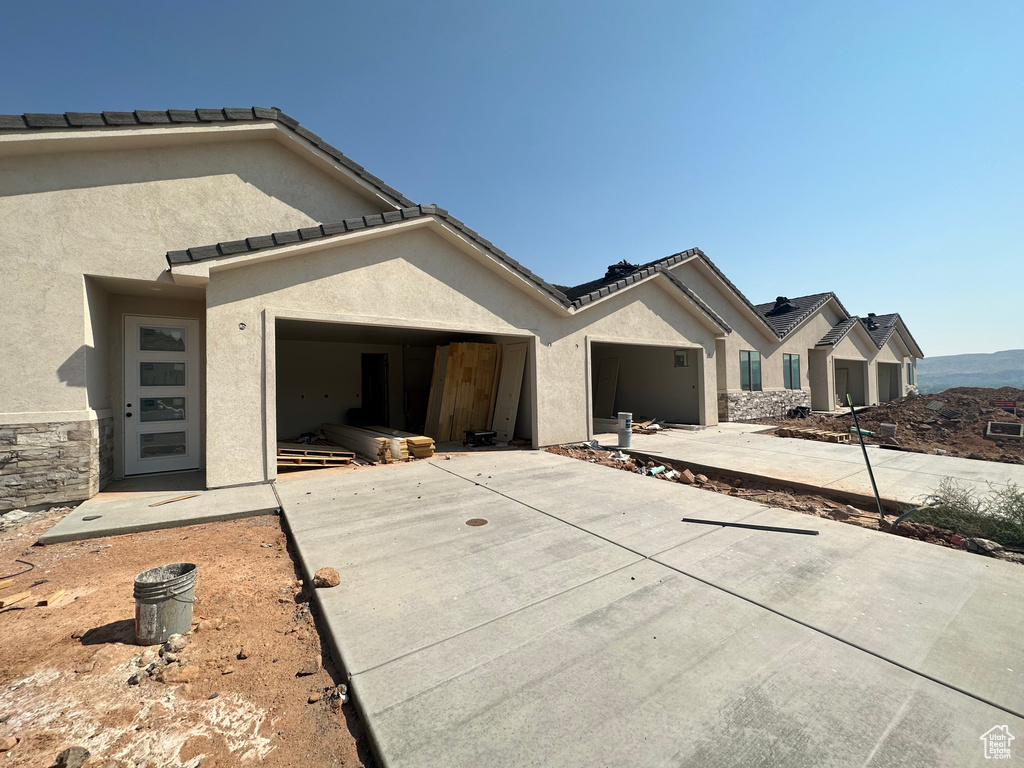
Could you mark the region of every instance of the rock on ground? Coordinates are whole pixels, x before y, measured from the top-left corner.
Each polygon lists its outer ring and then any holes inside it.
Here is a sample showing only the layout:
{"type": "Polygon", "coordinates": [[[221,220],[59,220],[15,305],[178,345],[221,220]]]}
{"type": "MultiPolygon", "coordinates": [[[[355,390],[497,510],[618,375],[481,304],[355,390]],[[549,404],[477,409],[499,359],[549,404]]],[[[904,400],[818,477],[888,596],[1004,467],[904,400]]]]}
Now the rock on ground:
{"type": "Polygon", "coordinates": [[[325,567],[316,571],[313,581],[315,588],[328,588],[340,585],[340,576],[334,568],[329,567],[325,567]]]}
{"type": "Polygon", "coordinates": [[[85,747],[73,746],[62,751],[56,758],[55,765],[59,768],[81,768],[92,754],[85,747]]]}

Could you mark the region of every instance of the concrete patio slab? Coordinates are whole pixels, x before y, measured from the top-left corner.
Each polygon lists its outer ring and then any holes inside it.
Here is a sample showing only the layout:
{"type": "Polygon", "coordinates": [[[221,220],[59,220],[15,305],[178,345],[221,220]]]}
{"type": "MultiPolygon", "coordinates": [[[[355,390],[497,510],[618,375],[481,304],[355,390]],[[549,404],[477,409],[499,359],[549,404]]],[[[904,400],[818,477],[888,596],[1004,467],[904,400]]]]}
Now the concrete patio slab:
{"type": "Polygon", "coordinates": [[[153,477],[146,483],[116,483],[77,507],[40,537],[38,542],[45,544],[109,536],[214,522],[278,512],[279,504],[272,486],[268,484],[208,490],[202,490],[199,472],[177,477],[166,477],[158,484],[153,477]],[[153,507],[153,503],[192,494],[196,496],[153,507]],[[155,486],[164,486],[159,491],[155,486]]]}
{"type": "Polygon", "coordinates": [[[441,469],[508,496],[647,557],[706,533],[707,527],[680,522],[683,517],[708,516],[735,522],[761,511],[757,505],[736,505],[733,498],[718,494],[709,494],[692,487],[655,481],[633,473],[619,472],[600,467],[602,484],[594,486],[594,466],[578,461],[551,461],[551,454],[541,451],[519,452],[513,462],[499,456],[478,455],[436,465],[441,469]]]}
{"type": "Polygon", "coordinates": [[[729,766],[793,766],[980,765],[984,761],[977,737],[997,721],[1010,723],[1011,732],[1024,722],[651,562],[645,561],[351,679],[384,763],[389,766],[729,766]]]}
{"type": "MultiPolygon", "coordinates": [[[[697,432],[674,430],[654,435],[632,435],[632,449],[652,455],[713,470],[774,479],[808,486],[837,490],[863,497],[874,496],[859,444],[843,445],[796,439],[788,439],[750,432],[725,429],[727,424],[697,432]]],[[[884,450],[877,446],[867,446],[881,497],[905,504],[919,503],[937,488],[942,479],[948,477],[980,492],[987,492],[990,486],[1001,487],[1012,482],[1024,486],[1024,466],[933,455],[884,450]]],[[[595,436],[604,445],[615,445],[618,439],[614,434],[595,436]]]]}
{"type": "MultiPolygon", "coordinates": [[[[1019,634],[1024,625],[1024,601],[1015,596],[1024,595],[1024,569],[1019,565],[821,519],[819,537],[804,537],[737,529],[718,529],[715,533],[659,554],[652,559],[812,626],[880,656],[1015,711],[1024,713],[1024,653],[1019,634]]],[[[786,510],[764,509],[744,522],[785,527],[807,527],[808,516],[786,510]]]]}
{"type": "Polygon", "coordinates": [[[1024,669],[1016,608],[1000,610],[1000,599],[1022,602],[1024,568],[824,520],[772,510],[760,505],[539,452],[506,452],[350,472],[325,470],[279,483],[285,514],[307,573],[329,564],[341,573],[341,586],[314,592],[385,766],[660,765],[726,766],[983,765],[980,735],[998,723],[1022,731],[1015,672],[1024,669]],[[679,523],[683,509],[692,515],[820,528],[816,538],[679,523]],[[470,517],[487,518],[485,527],[465,526],[470,517]]]}
{"type": "Polygon", "coordinates": [[[428,461],[416,464],[380,467],[371,472],[340,474],[303,482],[280,483],[279,492],[299,555],[310,574],[324,566],[335,567],[342,576],[344,588],[316,592],[348,672],[355,674],[443,640],[640,560],[640,556],[441,471],[428,461]],[[486,518],[487,524],[476,528],[465,523],[470,518],[486,518]]]}

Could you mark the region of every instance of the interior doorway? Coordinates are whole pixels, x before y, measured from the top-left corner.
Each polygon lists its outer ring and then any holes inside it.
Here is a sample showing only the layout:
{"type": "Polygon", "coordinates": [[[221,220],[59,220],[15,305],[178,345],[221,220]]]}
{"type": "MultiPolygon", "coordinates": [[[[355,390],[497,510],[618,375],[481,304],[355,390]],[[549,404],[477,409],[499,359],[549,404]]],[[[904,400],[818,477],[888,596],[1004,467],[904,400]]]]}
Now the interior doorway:
{"type": "Polygon", "coordinates": [[[361,419],[364,425],[390,425],[389,404],[389,386],[388,353],[361,353],[361,369],[363,398],[361,419]]]}

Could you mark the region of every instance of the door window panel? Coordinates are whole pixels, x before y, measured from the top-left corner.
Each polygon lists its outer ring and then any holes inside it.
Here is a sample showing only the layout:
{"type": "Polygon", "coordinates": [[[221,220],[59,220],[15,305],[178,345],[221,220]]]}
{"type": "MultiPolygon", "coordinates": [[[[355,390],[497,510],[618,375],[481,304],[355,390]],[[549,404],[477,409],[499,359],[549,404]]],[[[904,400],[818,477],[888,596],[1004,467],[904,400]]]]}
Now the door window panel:
{"type": "Polygon", "coordinates": [[[139,412],[140,422],[146,422],[182,421],[186,419],[185,397],[166,397],[164,398],[141,398],[139,412]]]}
{"type": "Polygon", "coordinates": [[[140,351],[163,351],[182,352],[186,351],[186,328],[180,327],[146,326],[140,326],[140,332],[139,347],[140,351]]]}
{"type": "Polygon", "coordinates": [[[181,456],[187,454],[186,443],[186,431],[178,432],[144,433],[140,434],[140,450],[139,455],[140,459],[157,458],[165,458],[175,456],[181,456]]]}
{"type": "Polygon", "coordinates": [[[140,362],[139,367],[139,381],[141,387],[153,387],[186,386],[186,365],[183,361],[179,363],[165,362],[140,362]]]}

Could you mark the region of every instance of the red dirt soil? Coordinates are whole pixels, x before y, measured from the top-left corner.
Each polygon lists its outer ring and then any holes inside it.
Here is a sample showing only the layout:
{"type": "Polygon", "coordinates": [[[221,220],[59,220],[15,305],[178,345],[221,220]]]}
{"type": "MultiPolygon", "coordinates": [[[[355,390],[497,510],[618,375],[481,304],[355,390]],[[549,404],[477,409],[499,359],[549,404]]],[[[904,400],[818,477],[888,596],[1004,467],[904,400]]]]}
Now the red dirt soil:
{"type": "Polygon", "coordinates": [[[37,579],[48,582],[31,588],[32,596],[0,612],[0,738],[17,737],[18,745],[1,755],[5,766],[50,766],[63,749],[79,744],[92,752],[88,766],[223,766],[252,765],[288,767],[373,765],[358,717],[349,703],[342,706],[332,694],[345,677],[333,667],[314,623],[277,516],[271,516],[38,547],[29,546],[60,517],[54,514],[0,535],[0,577],[25,568],[15,557],[35,564],[33,571],[16,576],[0,597],[28,590],[37,579]],[[199,567],[193,620],[198,624],[178,664],[165,667],[192,681],[172,684],[145,677],[140,685],[128,685],[141,655],[157,651],[134,645],[133,576],[150,568],[174,562],[193,562],[199,567]],[[67,591],[52,607],[38,605],[41,598],[61,588],[67,591]],[[299,669],[322,658],[324,666],[308,676],[296,676],[299,669]],[[243,645],[247,659],[237,658],[243,645]]]}
{"type": "MultiPolygon", "coordinates": [[[[1024,390],[1006,387],[1000,389],[956,388],[932,395],[912,395],[857,412],[861,429],[874,432],[876,436],[864,438],[867,444],[886,444],[886,440],[878,435],[882,423],[897,424],[895,440],[889,442],[911,451],[933,453],[937,449],[946,451],[947,455],[998,462],[1024,464],[1024,441],[1005,439],[996,441],[983,437],[989,421],[1021,423],[1024,419],[994,406],[993,400],[1015,400],[1021,403],[1020,413],[1024,413],[1024,390]],[[935,401],[943,401],[942,410],[960,411],[959,419],[948,419],[925,406],[935,401]]],[[[764,422],[783,427],[809,428],[848,433],[853,424],[853,416],[848,413],[835,416],[812,416],[805,419],[772,419],[764,422]]]]}

